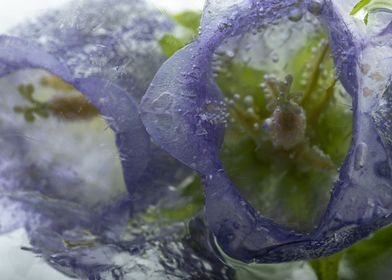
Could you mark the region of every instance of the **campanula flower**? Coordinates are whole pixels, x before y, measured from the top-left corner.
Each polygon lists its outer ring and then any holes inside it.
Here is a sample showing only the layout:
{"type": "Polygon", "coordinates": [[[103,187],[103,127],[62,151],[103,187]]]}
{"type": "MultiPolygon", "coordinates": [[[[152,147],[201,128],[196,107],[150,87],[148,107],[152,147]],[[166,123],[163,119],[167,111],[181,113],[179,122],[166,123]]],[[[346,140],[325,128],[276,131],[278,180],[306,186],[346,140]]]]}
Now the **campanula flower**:
{"type": "MultiPolygon", "coordinates": [[[[157,40],[175,26],[170,19],[144,1],[134,0],[92,0],[72,2],[61,10],[53,11],[0,36],[0,68],[2,101],[0,117],[0,186],[0,232],[4,234],[18,228],[25,228],[33,251],[55,268],[69,276],[82,278],[109,277],[116,279],[130,273],[137,275],[146,270],[154,270],[150,276],[157,280],[172,274],[181,275],[190,271],[196,274],[207,269],[202,266],[191,268],[195,262],[184,265],[184,271],[169,271],[169,267],[160,264],[163,257],[169,263],[172,247],[181,241],[179,233],[183,226],[175,224],[160,231],[148,231],[144,222],[156,203],[172,206],[178,201],[184,203],[174,190],[191,172],[151,142],[138,115],[138,103],[154,74],[165,58],[157,40]],[[167,237],[164,231],[171,231],[171,241],[163,242],[167,237]],[[165,256],[158,253],[163,248],[165,256]],[[163,243],[153,243],[154,239],[163,243]]],[[[184,263],[193,250],[181,248],[175,254],[183,254],[184,263]]],[[[195,228],[199,228],[204,224],[195,222],[195,228]]],[[[222,269],[222,265],[213,268],[222,269]]]]}
{"type": "MultiPolygon", "coordinates": [[[[55,268],[73,277],[97,277],[120,279],[127,274],[137,277],[150,270],[152,279],[183,279],[187,278],[232,279],[233,271],[218,256],[246,263],[275,263],[318,258],[337,253],[390,223],[392,206],[391,177],[391,141],[392,17],[388,10],[367,10],[366,21],[355,16],[358,12],[357,1],[313,0],[206,0],[197,37],[186,35],[184,41],[171,35],[179,32],[172,20],[138,0],[89,0],[72,2],[68,7],[18,27],[0,38],[0,82],[3,99],[0,115],[0,208],[0,232],[5,233],[21,227],[26,228],[33,251],[41,256],[55,268]],[[351,113],[337,106],[348,100],[352,102],[352,130],[344,126],[351,113]],[[309,205],[293,205],[289,196],[302,197],[304,188],[314,195],[303,199],[309,205]],[[204,188],[204,198],[195,194],[201,184],[204,188]],[[236,78],[245,80],[246,87],[237,86],[236,78]],[[201,214],[194,210],[199,204],[205,205],[201,214]],[[340,121],[342,126],[331,124],[331,120],[340,121]],[[259,79],[261,83],[256,90],[253,84],[259,79]],[[184,230],[184,220],[190,219],[189,225],[184,230]],[[170,56],[167,61],[160,47],[170,56]],[[279,188],[289,192],[281,196],[279,188]],[[330,196],[323,192],[332,189],[330,196]]],[[[194,21],[181,23],[189,30],[195,31],[194,21]]]]}
{"type": "MultiPolygon", "coordinates": [[[[281,262],[320,257],[338,252],[381,227],[390,223],[391,203],[389,99],[391,88],[390,82],[392,73],[391,60],[390,29],[391,15],[376,17],[377,27],[371,28],[350,16],[350,7],[356,6],[354,1],[289,1],[254,1],[241,0],[237,1],[207,1],[204,11],[198,38],[177,52],[161,67],[142,100],[141,115],[148,132],[161,147],[185,164],[199,173],[203,180],[206,198],[206,214],[209,228],[214,233],[218,243],[228,255],[246,262],[281,262]],[[224,118],[222,114],[223,95],[215,80],[212,69],[215,54],[222,45],[243,33],[262,31],[265,26],[276,24],[288,16],[295,21],[299,19],[309,13],[320,20],[329,36],[329,43],[335,65],[337,76],[347,92],[351,95],[353,104],[353,134],[350,148],[340,169],[339,178],[334,185],[329,203],[315,228],[307,232],[298,232],[281,225],[259,213],[243,196],[230,179],[219,157],[219,150],[223,142],[224,118]]],[[[304,133],[303,112],[294,102],[280,100],[269,122],[272,132],[272,139],[275,146],[279,145],[288,150],[299,141],[304,133]],[[285,119],[290,119],[290,125],[296,127],[291,135],[285,129],[285,119]]],[[[290,85],[292,81],[290,76],[284,85],[290,85]]]]}

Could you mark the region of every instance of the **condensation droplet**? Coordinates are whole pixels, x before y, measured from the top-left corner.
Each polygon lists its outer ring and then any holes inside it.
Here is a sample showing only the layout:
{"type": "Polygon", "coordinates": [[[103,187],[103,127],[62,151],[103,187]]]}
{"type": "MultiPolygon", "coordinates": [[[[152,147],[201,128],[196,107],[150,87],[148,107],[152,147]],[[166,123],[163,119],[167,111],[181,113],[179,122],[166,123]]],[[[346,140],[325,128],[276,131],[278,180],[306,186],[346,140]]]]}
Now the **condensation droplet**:
{"type": "Polygon", "coordinates": [[[235,235],[233,234],[229,234],[228,233],[227,238],[229,241],[233,241],[235,239],[235,235]]]}
{"type": "Polygon", "coordinates": [[[289,16],[288,17],[290,21],[297,22],[301,20],[303,16],[303,14],[302,10],[298,8],[296,8],[292,9],[289,13],[289,16]]]}
{"type": "Polygon", "coordinates": [[[253,97],[249,95],[244,98],[244,103],[247,107],[251,107],[253,104],[253,97]]]}
{"type": "Polygon", "coordinates": [[[272,124],[273,120],[272,118],[269,118],[265,120],[262,126],[263,131],[266,133],[270,133],[271,131],[272,124]]]}
{"type": "Polygon", "coordinates": [[[234,93],[233,100],[236,101],[240,100],[241,97],[240,94],[236,93],[235,95],[234,93]]]}
{"type": "Polygon", "coordinates": [[[368,147],[366,143],[362,142],[356,146],[355,154],[354,165],[355,170],[357,170],[361,169],[364,165],[367,157],[368,151],[368,147]]]}
{"type": "Polygon", "coordinates": [[[363,91],[363,95],[364,97],[368,97],[372,95],[372,90],[370,88],[366,87],[364,87],[363,91]]]}
{"type": "Polygon", "coordinates": [[[272,61],[275,63],[279,62],[279,57],[277,53],[276,52],[272,52],[270,56],[272,61]]]}
{"type": "Polygon", "coordinates": [[[317,16],[321,14],[323,5],[323,1],[321,0],[312,0],[308,3],[307,7],[308,11],[314,15],[317,16]]]}

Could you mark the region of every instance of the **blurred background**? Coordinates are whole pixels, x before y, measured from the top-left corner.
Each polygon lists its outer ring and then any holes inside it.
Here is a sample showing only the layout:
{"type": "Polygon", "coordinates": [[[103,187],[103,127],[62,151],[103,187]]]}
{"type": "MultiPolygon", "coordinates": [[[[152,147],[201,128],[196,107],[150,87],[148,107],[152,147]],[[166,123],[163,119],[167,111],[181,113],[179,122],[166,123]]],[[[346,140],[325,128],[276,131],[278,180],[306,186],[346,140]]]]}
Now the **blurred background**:
{"type": "MultiPolygon", "coordinates": [[[[33,18],[48,9],[59,7],[65,3],[70,2],[70,0],[1,0],[0,19],[0,32],[4,32],[12,26],[29,18],[33,18]]],[[[176,12],[187,9],[201,10],[203,6],[204,0],[148,0],[154,5],[163,11],[176,12]]]]}

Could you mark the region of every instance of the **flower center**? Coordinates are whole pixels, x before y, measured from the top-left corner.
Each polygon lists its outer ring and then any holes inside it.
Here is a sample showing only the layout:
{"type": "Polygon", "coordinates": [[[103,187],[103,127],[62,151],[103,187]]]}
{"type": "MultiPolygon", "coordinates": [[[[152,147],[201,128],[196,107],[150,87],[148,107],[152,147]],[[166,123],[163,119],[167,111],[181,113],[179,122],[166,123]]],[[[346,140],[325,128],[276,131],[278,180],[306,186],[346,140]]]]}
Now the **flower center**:
{"type": "MultiPolygon", "coordinates": [[[[289,227],[299,231],[307,231],[316,225],[329,200],[330,189],[338,175],[337,169],[340,165],[348,149],[351,133],[351,120],[350,101],[341,86],[337,84],[332,61],[329,55],[329,48],[324,34],[317,34],[305,42],[303,47],[298,50],[280,71],[267,72],[235,59],[227,60],[216,74],[218,83],[224,93],[230,120],[227,124],[225,139],[221,152],[221,156],[225,169],[240,191],[261,213],[289,227]]],[[[275,59],[271,62],[281,61],[275,59]]]]}

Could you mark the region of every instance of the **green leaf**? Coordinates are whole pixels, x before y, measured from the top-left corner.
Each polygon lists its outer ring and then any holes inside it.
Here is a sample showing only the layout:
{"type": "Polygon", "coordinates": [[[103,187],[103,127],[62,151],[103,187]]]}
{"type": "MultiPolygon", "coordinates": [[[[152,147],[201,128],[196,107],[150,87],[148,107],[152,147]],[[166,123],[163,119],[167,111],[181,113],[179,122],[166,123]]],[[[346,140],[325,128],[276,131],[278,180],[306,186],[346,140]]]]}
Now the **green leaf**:
{"type": "Polygon", "coordinates": [[[24,113],[24,117],[26,121],[27,122],[31,123],[35,121],[35,118],[32,111],[27,111],[24,113]]]}
{"type": "Polygon", "coordinates": [[[201,16],[201,12],[187,11],[178,14],[173,16],[174,20],[181,26],[185,28],[179,38],[171,34],[167,34],[162,37],[159,42],[160,45],[165,54],[169,57],[173,55],[176,51],[180,49],[190,42],[196,37],[200,23],[201,16]]]}
{"type": "Polygon", "coordinates": [[[357,4],[356,4],[352,11],[350,13],[351,16],[356,15],[359,11],[363,10],[366,12],[365,16],[363,20],[366,25],[368,24],[369,14],[370,13],[380,11],[392,12],[392,1],[388,0],[362,0],[357,4]]]}
{"type": "Polygon", "coordinates": [[[372,1],[370,0],[361,0],[360,2],[356,4],[350,13],[350,15],[354,15],[356,14],[361,10],[372,1]]]}
{"type": "Polygon", "coordinates": [[[315,260],[312,260],[309,262],[316,274],[318,278],[318,280],[338,280],[338,275],[339,265],[342,255],[343,254],[336,254],[328,257],[315,260]]]}
{"type": "Polygon", "coordinates": [[[178,221],[185,221],[191,218],[201,209],[200,205],[198,205],[193,203],[189,203],[186,205],[184,205],[177,208],[171,209],[161,209],[162,215],[170,219],[178,221]]]}
{"type": "Polygon", "coordinates": [[[200,23],[201,17],[201,13],[199,12],[190,11],[186,11],[184,12],[183,12],[174,16],[175,21],[184,27],[191,29],[191,30],[197,34],[200,23]]]}
{"type": "Polygon", "coordinates": [[[13,109],[15,113],[25,113],[26,110],[25,107],[17,106],[16,105],[13,109]]]}
{"type": "Polygon", "coordinates": [[[339,90],[335,90],[334,95],[328,105],[322,111],[319,118],[312,124],[312,128],[311,143],[317,143],[322,150],[331,157],[332,161],[338,166],[341,164],[347,152],[350,143],[352,127],[352,122],[351,101],[349,96],[340,96],[339,90]]]}
{"type": "Polygon", "coordinates": [[[43,107],[37,108],[34,110],[34,113],[43,118],[48,118],[49,116],[49,111],[45,106],[41,106],[43,107]]]}
{"type": "Polygon", "coordinates": [[[253,97],[255,106],[255,111],[259,114],[264,116],[268,116],[268,112],[265,107],[265,98],[260,88],[260,83],[262,82],[265,72],[248,66],[244,64],[238,63],[231,63],[224,71],[220,71],[217,76],[216,80],[221,90],[224,92],[225,96],[232,96],[237,93],[244,97],[248,95],[253,97]]]}
{"type": "Polygon", "coordinates": [[[175,52],[185,46],[187,42],[185,42],[182,40],[170,34],[165,34],[159,41],[159,43],[161,47],[164,52],[168,57],[172,56],[175,52]]]}
{"type": "Polygon", "coordinates": [[[166,218],[171,220],[180,221],[184,221],[189,219],[202,209],[204,205],[204,194],[203,189],[202,182],[199,176],[195,175],[189,178],[190,182],[183,186],[178,186],[181,190],[181,195],[184,200],[182,203],[178,204],[174,207],[163,207],[161,210],[162,215],[166,218]]]}
{"type": "Polygon", "coordinates": [[[368,25],[369,13],[367,13],[364,18],[364,21],[365,25],[368,25]]]}
{"type": "Polygon", "coordinates": [[[345,251],[344,258],[349,268],[354,274],[354,279],[359,280],[368,280],[389,279],[390,275],[392,275],[392,269],[391,265],[392,261],[392,226],[389,226],[378,231],[369,238],[359,242],[345,251]]]}
{"type": "Polygon", "coordinates": [[[30,123],[34,122],[36,118],[35,119],[35,114],[43,118],[48,118],[49,116],[50,105],[48,103],[39,101],[34,98],[34,94],[35,90],[32,84],[23,85],[25,84],[20,84],[18,87],[18,91],[23,98],[31,104],[31,106],[16,106],[13,108],[14,112],[19,114],[23,114],[26,121],[30,123]]]}
{"type": "MultiPolygon", "coordinates": [[[[308,166],[309,162],[305,160],[298,161],[294,164],[288,162],[289,153],[282,151],[277,151],[270,142],[257,142],[253,138],[258,138],[254,125],[255,119],[249,118],[246,112],[237,113],[236,117],[237,121],[226,130],[225,139],[221,154],[222,161],[231,178],[244,196],[259,210],[266,215],[294,228],[311,229],[322,210],[328,198],[323,194],[327,194],[333,178],[329,172],[307,172],[309,173],[300,172],[296,166],[308,166]],[[317,210],[309,212],[304,205],[317,210]],[[252,137],[252,133],[257,135],[252,137]]],[[[265,96],[259,86],[263,79],[265,72],[240,63],[232,62],[219,72],[216,79],[225,96],[230,97],[237,93],[241,98],[238,102],[239,106],[246,96],[253,96],[253,109],[260,118],[259,123],[272,114],[266,108],[265,96]]],[[[298,70],[298,75],[301,76],[302,72],[298,70]]],[[[303,58],[310,58],[307,54],[303,58]]],[[[341,106],[336,110],[342,110],[341,106]]],[[[321,139],[324,135],[319,135],[321,139]]]]}

